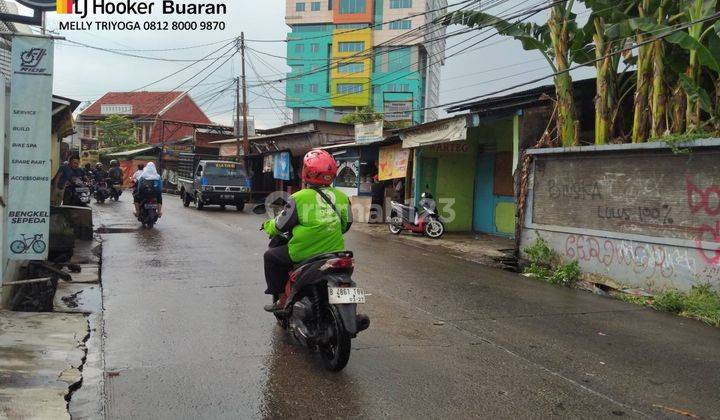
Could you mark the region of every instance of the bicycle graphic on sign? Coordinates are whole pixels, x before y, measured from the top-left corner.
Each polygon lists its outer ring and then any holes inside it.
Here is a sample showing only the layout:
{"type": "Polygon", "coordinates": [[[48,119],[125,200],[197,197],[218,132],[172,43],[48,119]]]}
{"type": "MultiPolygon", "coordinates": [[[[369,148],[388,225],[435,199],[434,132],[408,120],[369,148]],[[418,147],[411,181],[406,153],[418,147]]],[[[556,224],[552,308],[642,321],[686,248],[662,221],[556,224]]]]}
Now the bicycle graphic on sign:
{"type": "Polygon", "coordinates": [[[46,250],[47,244],[43,241],[44,235],[42,234],[37,234],[32,237],[27,237],[23,233],[20,240],[13,241],[10,246],[10,250],[15,254],[22,254],[26,253],[31,249],[38,254],[42,254],[46,250]]]}

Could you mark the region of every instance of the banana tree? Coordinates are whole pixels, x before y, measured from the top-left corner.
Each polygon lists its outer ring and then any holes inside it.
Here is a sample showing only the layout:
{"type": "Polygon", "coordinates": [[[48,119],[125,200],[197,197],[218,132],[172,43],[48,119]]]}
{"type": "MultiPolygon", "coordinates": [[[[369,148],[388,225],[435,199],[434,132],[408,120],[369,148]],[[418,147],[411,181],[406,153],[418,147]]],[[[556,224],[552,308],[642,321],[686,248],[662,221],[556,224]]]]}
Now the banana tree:
{"type": "MultiPolygon", "coordinates": [[[[714,14],[718,0],[689,0],[679,11],[680,13],[670,18],[665,22],[659,22],[657,17],[643,16],[628,20],[625,24],[630,30],[641,34],[643,40],[654,40],[652,46],[661,38],[667,47],[670,44],[682,48],[688,55],[684,65],[686,70],[679,73],[677,86],[682,88],[674,91],[671,116],[675,120],[684,118],[687,132],[697,131],[700,127],[701,110],[708,108],[708,103],[702,100],[710,96],[702,86],[701,78],[704,68],[714,73],[715,81],[720,75],[720,48],[718,36],[720,24],[712,25],[702,22],[714,14]],[[688,26],[686,30],[678,30],[675,24],[688,26]],[[706,44],[716,45],[712,51],[706,44]],[[678,102],[684,99],[684,106],[678,102]],[[686,115],[680,115],[683,109],[686,115]]],[[[669,59],[662,51],[654,51],[656,59],[662,66],[666,66],[669,59]]],[[[652,104],[653,118],[660,118],[660,112],[666,113],[660,105],[652,104]]],[[[641,119],[646,112],[645,108],[639,108],[636,99],[635,120],[641,119]]],[[[644,141],[643,132],[639,129],[637,138],[633,137],[633,141],[644,141]]],[[[638,86],[641,82],[641,64],[638,62],[638,86]]],[[[668,73],[661,67],[662,73],[654,75],[659,78],[664,77],[668,73]]],[[[673,2],[664,2],[669,7],[673,2]]],[[[657,132],[658,136],[664,134],[657,132]]]]}
{"type": "Polygon", "coordinates": [[[617,33],[611,36],[607,33],[607,29],[613,24],[631,18],[630,14],[636,7],[637,0],[582,0],[592,12],[583,30],[592,41],[595,55],[594,64],[597,72],[596,81],[595,118],[595,144],[604,144],[615,137],[616,131],[616,123],[615,118],[620,102],[620,95],[618,83],[618,69],[621,58],[619,52],[626,46],[622,39],[618,38],[617,33]]]}
{"type": "Polygon", "coordinates": [[[586,57],[589,52],[582,33],[575,22],[576,16],[573,12],[574,0],[557,1],[551,6],[549,20],[544,24],[517,22],[511,22],[480,11],[460,11],[452,12],[439,19],[439,23],[446,25],[459,24],[470,27],[483,28],[493,27],[500,35],[512,37],[520,42],[525,50],[536,50],[544,57],[555,75],[554,79],[557,101],[557,126],[562,145],[568,147],[579,143],[572,80],[569,70],[571,62],[583,62],[581,58],[576,61],[576,55],[586,57]]]}
{"type": "MultiPolygon", "coordinates": [[[[712,52],[704,47],[703,43],[706,37],[715,31],[713,26],[701,21],[714,14],[717,6],[717,0],[688,0],[688,4],[685,5],[683,12],[689,23],[694,23],[688,28],[687,33],[690,38],[695,41],[696,45],[690,49],[690,58],[686,75],[689,80],[685,80],[685,84],[691,83],[697,87],[700,83],[701,65],[706,65],[717,73],[720,73],[720,66],[718,66],[718,58],[713,56],[712,52]]],[[[686,118],[688,131],[695,131],[700,127],[701,107],[701,103],[698,97],[690,92],[687,92],[687,101],[686,118]]]]}

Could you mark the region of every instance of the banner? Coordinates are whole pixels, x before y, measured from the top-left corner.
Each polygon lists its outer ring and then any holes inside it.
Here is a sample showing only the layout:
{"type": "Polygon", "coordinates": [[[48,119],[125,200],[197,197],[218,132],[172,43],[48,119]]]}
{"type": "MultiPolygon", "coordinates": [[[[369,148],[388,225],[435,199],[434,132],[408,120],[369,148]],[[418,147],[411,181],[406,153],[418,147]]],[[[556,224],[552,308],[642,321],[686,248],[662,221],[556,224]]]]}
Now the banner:
{"type": "Polygon", "coordinates": [[[402,178],[406,177],[409,158],[410,154],[410,150],[400,148],[399,145],[379,148],[379,168],[378,179],[381,181],[391,179],[402,178]]]}
{"type": "Polygon", "coordinates": [[[50,208],[51,168],[51,139],[53,60],[53,40],[46,38],[36,37],[14,36],[12,43],[11,82],[9,144],[9,198],[7,218],[8,233],[7,240],[9,249],[8,258],[14,260],[46,260],[48,255],[50,208]]]}
{"type": "Polygon", "coordinates": [[[383,120],[381,120],[373,123],[361,124],[355,124],[355,140],[357,144],[367,144],[376,142],[384,140],[383,131],[383,126],[384,124],[383,120]]]}
{"type": "Polygon", "coordinates": [[[403,148],[412,148],[456,141],[466,140],[467,135],[467,120],[465,116],[461,116],[443,121],[423,125],[417,129],[409,129],[405,132],[400,133],[403,148]]]}

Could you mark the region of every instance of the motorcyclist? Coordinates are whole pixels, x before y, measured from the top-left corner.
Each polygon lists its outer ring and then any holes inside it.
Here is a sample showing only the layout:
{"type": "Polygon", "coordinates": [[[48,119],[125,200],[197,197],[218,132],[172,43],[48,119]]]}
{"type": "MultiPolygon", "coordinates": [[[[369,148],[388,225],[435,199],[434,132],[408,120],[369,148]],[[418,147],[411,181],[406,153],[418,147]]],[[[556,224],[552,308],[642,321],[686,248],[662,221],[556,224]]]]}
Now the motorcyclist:
{"type": "Polygon", "coordinates": [[[93,174],[94,180],[97,182],[104,182],[108,177],[108,172],[104,170],[104,166],[103,164],[98,162],[95,167],[93,174]]]}
{"type": "MultiPolygon", "coordinates": [[[[267,286],[265,293],[277,296],[282,295],[291,270],[295,264],[318,255],[345,250],[343,234],[351,228],[352,216],[349,199],[343,192],[331,186],[337,172],[337,163],[329,153],[323,150],[311,150],[304,158],[301,178],[306,187],[290,197],[284,210],[274,219],[266,221],[263,226],[266,233],[272,236],[288,233],[292,235],[287,245],[270,248],[264,253],[264,263],[267,286]]],[[[278,301],[274,304],[265,306],[265,311],[274,312],[280,310],[278,301]]]]}
{"type": "Polygon", "coordinates": [[[109,177],[112,183],[116,185],[118,184],[122,184],[123,178],[123,174],[122,170],[119,166],[119,162],[116,160],[110,160],[110,168],[108,172],[109,177]]]}
{"type": "Polygon", "coordinates": [[[158,206],[158,217],[162,217],[162,181],[153,162],[149,162],[144,168],[142,174],[138,177],[133,194],[134,198],[134,213],[135,217],[138,217],[140,213],[140,205],[144,199],[150,196],[154,196],[156,198],[158,206]]]}
{"type": "Polygon", "coordinates": [[[78,178],[82,179],[85,175],[85,173],[80,167],[79,157],[74,156],[68,161],[63,163],[56,174],[53,179],[52,185],[54,193],[53,194],[53,200],[55,205],[60,205],[61,201],[69,202],[68,197],[65,197],[65,187],[71,182],[73,178],[78,178]]]}
{"type": "Polygon", "coordinates": [[[84,166],[84,172],[86,180],[88,180],[88,181],[93,178],[93,169],[91,164],[90,163],[86,163],[84,166]]]}

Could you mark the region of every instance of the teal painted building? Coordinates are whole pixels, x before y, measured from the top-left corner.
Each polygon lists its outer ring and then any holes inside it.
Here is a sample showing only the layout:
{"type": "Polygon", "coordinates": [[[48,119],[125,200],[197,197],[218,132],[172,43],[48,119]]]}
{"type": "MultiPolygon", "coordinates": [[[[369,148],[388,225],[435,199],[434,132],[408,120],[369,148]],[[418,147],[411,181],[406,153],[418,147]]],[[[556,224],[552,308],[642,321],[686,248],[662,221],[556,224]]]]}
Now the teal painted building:
{"type": "Polygon", "coordinates": [[[286,85],[286,106],[293,111],[293,122],[312,120],[338,121],[345,115],[365,106],[370,106],[385,115],[386,120],[418,124],[437,119],[433,106],[438,104],[440,70],[444,62],[444,43],[437,40],[444,35],[444,27],[434,31],[417,31],[436,17],[438,12],[426,12],[447,6],[447,0],[322,0],[318,1],[286,0],[286,22],[290,27],[287,46],[287,63],[291,70],[286,85]]]}

